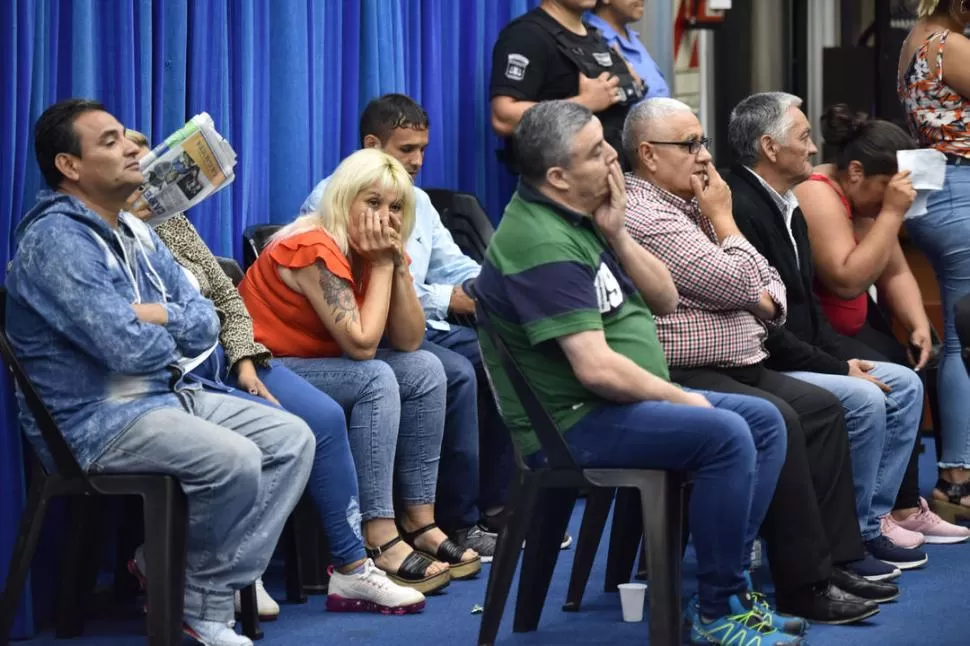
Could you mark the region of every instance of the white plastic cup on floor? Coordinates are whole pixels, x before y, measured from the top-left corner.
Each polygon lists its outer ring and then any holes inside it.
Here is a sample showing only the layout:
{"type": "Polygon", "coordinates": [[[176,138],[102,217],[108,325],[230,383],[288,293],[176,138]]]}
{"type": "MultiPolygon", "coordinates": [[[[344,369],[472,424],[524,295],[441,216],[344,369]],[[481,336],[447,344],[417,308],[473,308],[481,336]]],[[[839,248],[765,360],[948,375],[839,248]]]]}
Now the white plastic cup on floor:
{"type": "Polygon", "coordinates": [[[647,584],[632,582],[618,585],[621,603],[623,619],[626,622],[641,622],[643,618],[647,584]]]}

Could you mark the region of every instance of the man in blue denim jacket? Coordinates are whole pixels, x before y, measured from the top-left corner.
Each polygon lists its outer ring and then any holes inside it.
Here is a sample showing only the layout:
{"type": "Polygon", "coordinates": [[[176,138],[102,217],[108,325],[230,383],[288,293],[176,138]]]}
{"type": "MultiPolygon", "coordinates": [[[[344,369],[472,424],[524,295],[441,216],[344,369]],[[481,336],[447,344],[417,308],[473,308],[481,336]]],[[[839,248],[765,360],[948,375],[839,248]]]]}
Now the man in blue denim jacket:
{"type": "MultiPolygon", "coordinates": [[[[219,393],[205,392],[185,374],[191,361],[214,349],[221,324],[212,303],[200,295],[150,228],[123,210],[128,197],[144,181],[136,158],[137,146],[125,139],[123,126],[97,102],[73,99],[48,107],[35,126],[36,157],[48,187],[16,230],[17,250],[7,275],[6,328],[15,351],[83,469],[93,473],[165,473],[178,478],[190,502],[184,614],[186,634],[209,646],[251,645],[251,641],[233,631],[233,591],[252,583],[265,569],[284,524],[307,482],[315,444],[305,423],[286,412],[219,393]]],[[[53,467],[34,420],[20,398],[20,423],[46,466],[53,467]]],[[[131,566],[137,574],[146,571],[140,550],[131,566]]]]}
{"type": "MultiPolygon", "coordinates": [[[[501,510],[512,469],[509,439],[486,386],[476,334],[473,328],[448,322],[449,314],[471,319],[475,314],[475,304],[464,291],[462,283],[479,275],[479,264],[463,254],[442,222],[427,193],[415,186],[416,216],[414,231],[406,244],[416,291],[424,309],[427,327],[424,349],[431,351],[442,361],[448,380],[446,424],[441,456],[436,514],[444,530],[464,547],[476,550],[487,563],[494,552],[495,534],[478,524],[479,520],[501,510]],[[483,435],[479,446],[478,402],[482,403],[483,435]],[[483,384],[482,398],[478,398],[476,385],[483,384]]],[[[429,137],[429,122],[427,112],[410,97],[400,94],[387,94],[371,101],[360,118],[361,146],[378,148],[399,160],[414,179],[421,170],[429,137]]],[[[318,183],[301,207],[301,215],[317,210],[328,182],[327,178],[318,183]]]]}

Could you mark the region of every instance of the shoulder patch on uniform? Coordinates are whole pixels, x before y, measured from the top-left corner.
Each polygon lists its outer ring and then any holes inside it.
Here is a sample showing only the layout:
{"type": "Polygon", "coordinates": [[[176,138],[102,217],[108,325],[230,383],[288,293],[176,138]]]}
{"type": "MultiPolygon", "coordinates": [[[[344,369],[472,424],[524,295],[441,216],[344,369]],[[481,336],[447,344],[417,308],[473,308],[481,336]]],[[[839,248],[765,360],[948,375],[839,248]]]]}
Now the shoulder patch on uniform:
{"type": "Polygon", "coordinates": [[[530,62],[528,58],[520,54],[513,53],[508,55],[507,64],[505,72],[505,77],[511,80],[518,81],[523,80],[528,66],[530,62]]]}

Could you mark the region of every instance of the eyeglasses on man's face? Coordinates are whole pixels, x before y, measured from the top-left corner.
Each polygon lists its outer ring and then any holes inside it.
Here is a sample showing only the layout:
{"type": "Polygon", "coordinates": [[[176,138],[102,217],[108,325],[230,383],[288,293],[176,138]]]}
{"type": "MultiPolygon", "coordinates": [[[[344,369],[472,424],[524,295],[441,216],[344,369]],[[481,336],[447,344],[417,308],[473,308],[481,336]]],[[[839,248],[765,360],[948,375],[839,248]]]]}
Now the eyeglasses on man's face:
{"type": "Polygon", "coordinates": [[[712,141],[709,137],[687,139],[686,141],[646,141],[652,145],[664,145],[681,147],[686,149],[689,154],[695,155],[699,153],[702,148],[710,149],[712,141]]]}

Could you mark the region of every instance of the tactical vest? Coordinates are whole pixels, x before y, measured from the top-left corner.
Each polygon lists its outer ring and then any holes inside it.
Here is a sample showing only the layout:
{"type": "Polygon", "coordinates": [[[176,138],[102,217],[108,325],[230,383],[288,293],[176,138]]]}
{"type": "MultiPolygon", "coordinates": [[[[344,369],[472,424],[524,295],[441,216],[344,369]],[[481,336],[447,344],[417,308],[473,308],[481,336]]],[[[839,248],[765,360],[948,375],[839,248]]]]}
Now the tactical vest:
{"type": "MultiPolygon", "coordinates": [[[[596,78],[606,71],[619,79],[618,92],[623,92],[619,105],[630,107],[643,96],[647,89],[636,82],[627,65],[620,55],[610,48],[600,31],[589,25],[585,25],[590,35],[598,36],[598,42],[581,46],[569,40],[568,31],[558,23],[551,32],[561,53],[574,63],[580,72],[591,78],[596,78]]],[[[549,27],[546,23],[527,14],[523,19],[530,19],[545,29],[549,27]]]]}
{"type": "MultiPolygon", "coordinates": [[[[622,94],[622,99],[616,105],[629,107],[636,103],[647,91],[646,85],[636,81],[622,57],[610,48],[600,31],[587,24],[585,26],[590,35],[598,36],[595,43],[587,43],[585,47],[569,40],[568,31],[558,22],[552,27],[529,12],[516,20],[532,22],[553,36],[560,52],[574,64],[581,73],[590,78],[596,78],[606,71],[620,80],[616,91],[622,94]]],[[[517,172],[515,163],[514,142],[510,136],[505,143],[505,149],[496,150],[497,157],[513,172],[517,172]]],[[[609,132],[606,137],[617,141],[619,133],[609,132]]],[[[624,169],[628,168],[624,161],[624,169]]]]}

